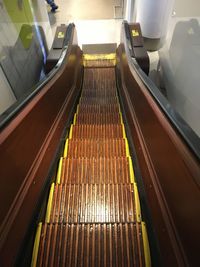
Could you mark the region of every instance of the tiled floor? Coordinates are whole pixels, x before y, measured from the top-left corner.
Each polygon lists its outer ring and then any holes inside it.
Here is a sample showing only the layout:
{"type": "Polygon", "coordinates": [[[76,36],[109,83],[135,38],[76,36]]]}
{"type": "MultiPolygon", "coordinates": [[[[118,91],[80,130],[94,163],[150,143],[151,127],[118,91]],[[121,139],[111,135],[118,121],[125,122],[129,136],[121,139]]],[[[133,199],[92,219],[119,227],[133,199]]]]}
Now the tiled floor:
{"type": "Polygon", "coordinates": [[[100,19],[113,19],[114,17],[114,1],[112,0],[60,0],[55,0],[55,2],[59,7],[59,8],[55,14],[56,19],[57,21],[76,20],[80,20],[87,19],[85,20],[100,19]]]}
{"type": "Polygon", "coordinates": [[[53,30],[55,33],[56,26],[62,23],[66,24],[70,22],[74,22],[75,23],[78,35],[78,40],[80,47],[83,44],[108,43],[119,43],[120,37],[120,32],[122,20],[120,19],[114,19],[114,7],[117,2],[113,0],[88,0],[84,1],[80,0],[54,0],[59,7],[55,13],[50,13],[50,9],[47,5],[50,22],[53,30]]]}

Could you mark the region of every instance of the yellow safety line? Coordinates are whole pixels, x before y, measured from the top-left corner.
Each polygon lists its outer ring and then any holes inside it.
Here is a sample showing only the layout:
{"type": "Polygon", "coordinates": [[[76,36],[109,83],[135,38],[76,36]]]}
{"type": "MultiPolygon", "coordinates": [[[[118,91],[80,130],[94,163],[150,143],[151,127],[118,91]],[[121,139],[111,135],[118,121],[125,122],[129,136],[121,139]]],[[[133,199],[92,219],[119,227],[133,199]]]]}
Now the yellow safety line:
{"type": "Polygon", "coordinates": [[[129,161],[129,165],[130,179],[131,183],[134,183],[135,182],[134,173],[132,161],[131,157],[130,156],[128,157],[129,161]]]}
{"type": "Polygon", "coordinates": [[[45,220],[46,223],[49,223],[50,221],[50,215],[52,206],[53,196],[54,188],[55,186],[53,182],[50,189],[50,191],[48,201],[46,213],[45,220]]]}
{"type": "Polygon", "coordinates": [[[121,111],[119,113],[120,115],[120,119],[122,125],[123,123],[123,119],[121,111]]]}
{"type": "Polygon", "coordinates": [[[73,127],[73,123],[70,128],[69,137],[69,139],[72,139],[72,135],[73,127]]]}
{"type": "Polygon", "coordinates": [[[66,158],[67,157],[68,149],[68,138],[65,143],[64,151],[63,156],[63,158],[66,158]]]}
{"type": "Polygon", "coordinates": [[[141,222],[141,212],[140,203],[138,191],[137,185],[138,184],[134,183],[134,190],[135,202],[136,214],[136,218],[137,222],[141,222]]]}
{"type": "Polygon", "coordinates": [[[142,227],[142,234],[143,240],[144,250],[145,262],[145,266],[147,267],[151,267],[151,262],[150,251],[148,239],[147,233],[146,226],[144,222],[141,223],[142,227]]]}
{"type": "Polygon", "coordinates": [[[84,54],[83,56],[85,61],[86,60],[116,60],[116,55],[115,53],[112,53],[108,54],[84,54]]]}
{"type": "Polygon", "coordinates": [[[131,156],[130,155],[129,147],[127,137],[126,138],[126,133],[125,128],[123,122],[123,117],[120,109],[120,105],[118,102],[119,106],[119,108],[120,112],[119,110],[121,124],[122,124],[123,137],[125,140],[126,154],[127,157],[131,156]]]}
{"type": "Polygon", "coordinates": [[[75,113],[73,121],[73,125],[77,124],[76,123],[77,114],[75,113]]]}
{"type": "Polygon", "coordinates": [[[32,256],[31,267],[35,267],[37,263],[37,259],[39,247],[41,232],[42,227],[42,223],[40,222],[38,225],[35,238],[33,250],[32,256]]]}
{"type": "MultiPolygon", "coordinates": [[[[79,110],[79,103],[77,106],[76,114],[78,114],[79,110]]],[[[80,99],[79,100],[80,102],[80,99]]]]}
{"type": "Polygon", "coordinates": [[[122,124],[122,126],[123,138],[126,139],[126,134],[124,124],[122,124]]]}
{"type": "Polygon", "coordinates": [[[59,163],[58,167],[57,176],[56,183],[59,184],[60,184],[62,171],[63,159],[63,157],[61,157],[59,163]]]}
{"type": "Polygon", "coordinates": [[[129,157],[130,157],[130,154],[128,142],[127,138],[125,138],[125,142],[126,152],[126,156],[129,157]]]}

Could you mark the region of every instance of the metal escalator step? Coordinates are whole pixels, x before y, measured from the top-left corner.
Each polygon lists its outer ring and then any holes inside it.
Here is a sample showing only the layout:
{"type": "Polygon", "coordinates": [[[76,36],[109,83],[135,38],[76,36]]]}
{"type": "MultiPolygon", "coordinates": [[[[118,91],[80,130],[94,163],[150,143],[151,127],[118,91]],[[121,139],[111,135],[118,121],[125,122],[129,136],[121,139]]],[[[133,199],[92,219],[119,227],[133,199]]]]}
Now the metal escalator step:
{"type": "Polygon", "coordinates": [[[122,139],[114,139],[96,140],[92,140],[84,139],[80,140],[74,139],[70,139],[68,142],[68,150],[67,157],[74,158],[78,158],[85,157],[83,158],[100,157],[126,157],[126,145],[125,140],[121,138],[122,139]]]}
{"type": "Polygon", "coordinates": [[[56,185],[54,189],[53,199],[51,212],[50,219],[50,223],[101,223],[124,222],[136,222],[138,217],[136,213],[136,205],[134,188],[134,184],[69,184],[64,185],[56,185]]]}
{"type": "Polygon", "coordinates": [[[119,113],[105,113],[101,114],[97,113],[79,113],[76,118],[76,124],[111,124],[120,124],[121,122],[121,118],[119,113]]]}
{"type": "Polygon", "coordinates": [[[84,61],[84,67],[87,68],[95,68],[95,67],[99,68],[103,68],[107,67],[110,68],[115,66],[116,65],[116,61],[114,60],[104,60],[100,61],[102,60],[94,61],[96,60],[92,60],[90,61],[84,61]]]}
{"type": "Polygon", "coordinates": [[[83,112],[88,113],[119,113],[119,107],[118,103],[113,103],[115,104],[83,104],[79,105],[79,113],[85,113],[83,112]]]}
{"type": "Polygon", "coordinates": [[[70,267],[75,266],[86,267],[107,266],[112,267],[116,266],[121,267],[138,267],[145,266],[145,259],[146,253],[143,240],[142,223],[119,223],[107,224],[44,224],[42,228],[39,247],[39,252],[37,260],[37,266],[66,266],[70,267]]]}
{"type": "Polygon", "coordinates": [[[98,139],[115,138],[113,139],[119,138],[123,138],[123,129],[121,124],[118,125],[118,124],[96,125],[92,125],[88,124],[89,125],[83,124],[85,125],[73,125],[72,132],[72,138],[78,139],[76,138],[85,139],[85,138],[92,139],[98,139]]]}
{"type": "Polygon", "coordinates": [[[88,93],[92,93],[93,95],[100,94],[102,96],[106,96],[104,95],[110,96],[108,95],[113,95],[115,96],[117,92],[115,83],[111,80],[110,81],[102,82],[100,80],[96,80],[92,81],[89,81],[84,83],[83,85],[82,92],[83,95],[85,90],[89,97],[92,96],[88,93]]]}
{"type": "Polygon", "coordinates": [[[93,68],[95,69],[89,68],[84,70],[84,83],[89,82],[96,81],[94,80],[99,80],[103,83],[111,81],[115,84],[115,68],[93,68]]]}
{"type": "Polygon", "coordinates": [[[63,184],[68,183],[72,184],[89,183],[93,184],[97,183],[98,184],[121,183],[123,184],[131,182],[130,176],[129,165],[129,159],[125,157],[119,158],[69,158],[63,159],[63,164],[61,178],[61,183],[63,184]]]}
{"type": "Polygon", "coordinates": [[[112,98],[117,96],[116,92],[116,88],[110,89],[110,87],[108,91],[107,87],[105,88],[89,89],[84,89],[82,92],[81,97],[84,98],[98,97],[98,98],[102,97],[100,98],[107,98],[112,97],[112,98]]]}
{"type": "Polygon", "coordinates": [[[99,98],[101,97],[81,97],[79,104],[80,106],[83,105],[110,105],[117,104],[118,102],[118,101],[117,97],[99,98]]]}

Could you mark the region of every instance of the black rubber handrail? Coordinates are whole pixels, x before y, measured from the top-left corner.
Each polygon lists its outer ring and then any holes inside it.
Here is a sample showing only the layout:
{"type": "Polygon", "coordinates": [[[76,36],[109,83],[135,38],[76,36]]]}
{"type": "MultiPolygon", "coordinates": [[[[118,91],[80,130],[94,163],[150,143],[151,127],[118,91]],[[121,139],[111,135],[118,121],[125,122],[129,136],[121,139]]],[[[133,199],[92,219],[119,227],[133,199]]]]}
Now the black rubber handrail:
{"type": "Polygon", "coordinates": [[[59,70],[62,66],[67,58],[69,49],[68,49],[72,43],[73,39],[73,35],[75,27],[76,26],[72,23],[67,26],[67,28],[66,33],[63,45],[63,49],[60,58],[57,63],[55,67],[40,81],[33,87],[30,89],[28,91],[22,98],[15,103],[13,105],[0,115],[0,130],[2,130],[18,113],[41,89],[50,81],[59,70]]]}
{"type": "Polygon", "coordinates": [[[122,36],[126,54],[131,67],[132,67],[137,74],[145,85],[147,89],[151,94],[158,104],[169,120],[179,133],[187,144],[192,152],[194,153],[198,160],[200,160],[200,138],[173,107],[152,81],[151,80],[142,70],[133,56],[133,53],[131,43],[130,33],[127,29],[129,26],[127,21],[124,21],[122,27],[122,36]]]}

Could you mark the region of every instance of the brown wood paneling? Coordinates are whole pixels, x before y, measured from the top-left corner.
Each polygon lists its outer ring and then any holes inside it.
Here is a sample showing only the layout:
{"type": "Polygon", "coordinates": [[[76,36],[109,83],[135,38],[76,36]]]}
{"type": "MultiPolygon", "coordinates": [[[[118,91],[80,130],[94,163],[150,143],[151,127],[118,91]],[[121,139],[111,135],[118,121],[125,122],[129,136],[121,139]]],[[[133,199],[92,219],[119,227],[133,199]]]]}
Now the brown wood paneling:
{"type": "Polygon", "coordinates": [[[82,66],[82,55],[81,51],[77,45],[71,45],[69,51],[67,60],[57,73],[42,89],[16,116],[0,133],[0,202],[2,203],[0,207],[0,265],[4,266],[8,266],[12,265],[19,250],[26,232],[28,228],[48,173],[50,164],[55,155],[63,130],[74,102],[80,91],[82,66]]]}

